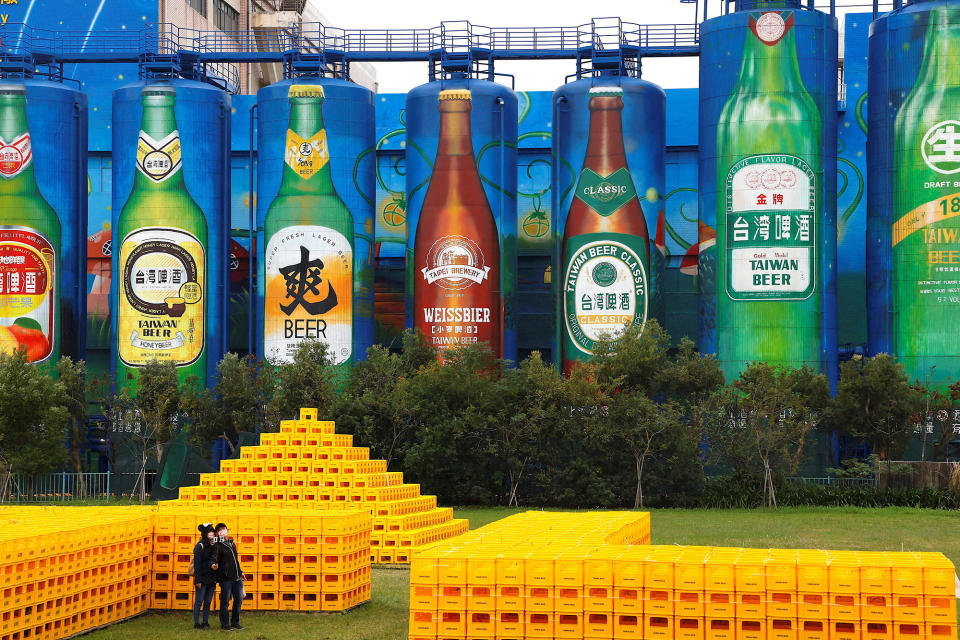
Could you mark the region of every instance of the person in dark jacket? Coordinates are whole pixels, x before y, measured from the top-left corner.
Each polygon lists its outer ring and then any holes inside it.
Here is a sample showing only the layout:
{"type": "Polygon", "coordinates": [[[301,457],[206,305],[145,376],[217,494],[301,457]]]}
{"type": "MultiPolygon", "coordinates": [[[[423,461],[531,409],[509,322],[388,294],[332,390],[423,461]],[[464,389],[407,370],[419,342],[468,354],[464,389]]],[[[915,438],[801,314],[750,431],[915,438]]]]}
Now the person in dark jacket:
{"type": "Polygon", "coordinates": [[[214,560],[215,542],[215,533],[211,523],[205,523],[198,527],[201,537],[194,548],[193,557],[194,575],[196,594],[193,610],[194,624],[194,629],[209,628],[208,622],[212,600],[216,586],[216,579],[212,566],[214,560]],[[199,619],[202,611],[202,625],[199,619]]]}
{"type": "Polygon", "coordinates": [[[230,538],[227,526],[223,523],[217,523],[215,530],[218,541],[216,545],[213,565],[220,588],[220,609],[219,614],[222,631],[242,630],[239,619],[242,602],[243,582],[245,578],[239,563],[239,556],[234,541],[230,538]],[[233,600],[232,615],[228,616],[231,597],[233,600]]]}

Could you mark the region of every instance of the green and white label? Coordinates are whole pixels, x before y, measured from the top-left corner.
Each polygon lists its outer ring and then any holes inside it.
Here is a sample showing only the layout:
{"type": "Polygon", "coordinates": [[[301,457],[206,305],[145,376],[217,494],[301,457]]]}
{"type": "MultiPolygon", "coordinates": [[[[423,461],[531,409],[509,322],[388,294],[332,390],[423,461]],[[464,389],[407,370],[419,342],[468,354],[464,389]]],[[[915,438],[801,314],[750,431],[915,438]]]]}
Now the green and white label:
{"type": "Polygon", "coordinates": [[[727,293],[732,300],[776,299],[781,300],[804,300],[815,292],[816,275],[816,231],[817,211],[815,174],[807,163],[798,157],[780,154],[745,157],[730,169],[726,182],[726,206],[725,217],[727,293]]]}
{"type": "Polygon", "coordinates": [[[609,339],[621,333],[628,324],[643,326],[647,317],[648,285],[646,258],[647,252],[646,239],[622,234],[589,234],[570,238],[567,242],[564,254],[567,258],[564,285],[564,317],[567,341],[586,356],[593,355],[595,343],[605,336],[609,339]]]}
{"type": "Polygon", "coordinates": [[[605,217],[612,214],[637,195],[631,176],[628,169],[624,167],[607,176],[602,176],[588,168],[583,168],[578,180],[575,196],[600,215],[605,217]]]}

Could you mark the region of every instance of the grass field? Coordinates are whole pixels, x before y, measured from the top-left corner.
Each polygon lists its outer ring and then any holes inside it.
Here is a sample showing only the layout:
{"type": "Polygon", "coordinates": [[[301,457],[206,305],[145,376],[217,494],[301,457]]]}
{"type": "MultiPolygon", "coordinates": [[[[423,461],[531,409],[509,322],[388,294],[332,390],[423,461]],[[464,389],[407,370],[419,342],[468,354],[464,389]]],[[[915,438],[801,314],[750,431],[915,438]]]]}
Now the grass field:
{"type": "MultiPolygon", "coordinates": [[[[652,510],[653,543],[658,544],[686,544],[731,546],[926,551],[941,551],[960,567],[960,512],[891,508],[881,509],[791,508],[774,511],[756,510],[652,510]]],[[[232,638],[255,640],[401,640],[407,637],[408,575],[405,570],[377,569],[373,571],[373,601],[347,614],[267,613],[245,613],[241,619],[246,629],[228,634],[232,638]]],[[[136,619],[84,636],[92,640],[128,640],[132,638],[163,640],[220,635],[216,621],[212,619],[213,631],[193,631],[190,612],[146,614],[136,619]]],[[[458,509],[456,515],[470,520],[472,529],[517,512],[510,509],[492,508],[488,509],[458,509]]]]}

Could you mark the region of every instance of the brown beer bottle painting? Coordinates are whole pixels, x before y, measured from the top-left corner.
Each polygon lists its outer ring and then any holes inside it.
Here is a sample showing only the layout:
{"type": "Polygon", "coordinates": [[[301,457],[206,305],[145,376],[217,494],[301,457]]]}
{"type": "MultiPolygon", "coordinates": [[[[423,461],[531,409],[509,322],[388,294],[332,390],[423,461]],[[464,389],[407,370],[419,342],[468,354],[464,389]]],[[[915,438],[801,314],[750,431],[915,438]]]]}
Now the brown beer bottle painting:
{"type": "Polygon", "coordinates": [[[563,345],[563,368],[568,375],[575,364],[592,356],[596,342],[605,336],[613,337],[631,323],[642,327],[646,321],[648,303],[649,237],[647,226],[625,155],[622,125],[623,93],[620,87],[595,87],[590,90],[588,107],[590,112],[588,141],[583,165],[565,224],[563,243],[564,292],[563,297],[564,334],[563,345]]]}
{"type": "Polygon", "coordinates": [[[414,326],[423,332],[442,358],[444,351],[454,346],[486,342],[497,357],[502,356],[502,309],[500,285],[500,254],[498,229],[481,183],[472,146],[470,114],[472,106],[470,90],[443,90],[439,94],[440,127],[438,147],[432,175],[421,210],[414,243],[414,326]]]}

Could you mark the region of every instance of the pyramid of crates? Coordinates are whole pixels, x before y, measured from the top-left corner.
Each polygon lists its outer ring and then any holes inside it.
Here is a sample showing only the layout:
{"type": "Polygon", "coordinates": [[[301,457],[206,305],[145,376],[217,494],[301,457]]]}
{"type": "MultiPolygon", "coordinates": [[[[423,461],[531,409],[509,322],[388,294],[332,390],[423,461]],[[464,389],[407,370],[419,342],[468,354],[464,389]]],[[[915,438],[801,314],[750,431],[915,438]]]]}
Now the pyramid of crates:
{"type": "Polygon", "coordinates": [[[436,496],[421,496],[419,484],[404,483],[402,472],[388,472],[386,461],[369,459],[369,448],[354,446],[353,435],[336,433],[334,421],[318,421],[316,409],[301,409],[299,420],[281,420],[280,433],[262,433],[259,446],[241,447],[240,458],[222,461],[220,473],[202,474],[199,486],[181,488],[176,503],[186,507],[204,509],[227,507],[319,509],[368,509],[372,518],[371,561],[375,563],[409,563],[413,548],[444,540],[465,533],[470,526],[467,520],[453,518],[453,508],[438,507],[436,496]]]}
{"type": "Polygon", "coordinates": [[[649,514],[616,512],[574,513],[525,512],[493,523],[452,540],[418,549],[411,565],[409,640],[432,640],[452,638],[552,638],[608,640],[957,640],[957,601],[954,597],[955,568],[942,553],[876,552],[793,549],[757,549],[649,544],[649,514]]]}

